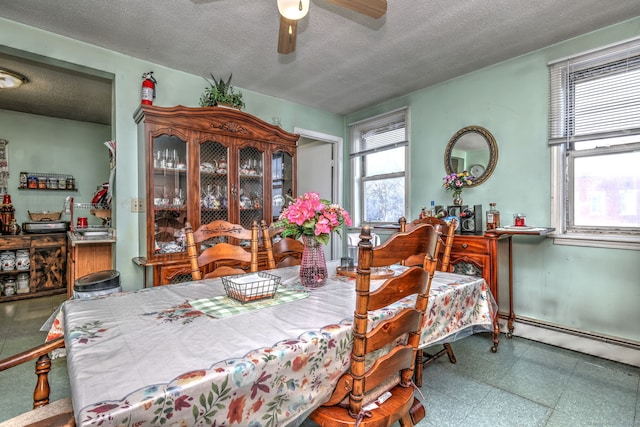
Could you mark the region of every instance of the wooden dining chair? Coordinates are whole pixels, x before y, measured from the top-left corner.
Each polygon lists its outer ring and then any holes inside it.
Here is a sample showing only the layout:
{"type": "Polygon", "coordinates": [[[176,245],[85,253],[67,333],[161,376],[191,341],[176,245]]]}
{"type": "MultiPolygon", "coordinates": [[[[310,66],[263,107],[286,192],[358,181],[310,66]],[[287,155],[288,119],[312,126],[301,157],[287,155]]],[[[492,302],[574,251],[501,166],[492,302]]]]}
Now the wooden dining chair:
{"type": "MultiPolygon", "coordinates": [[[[401,231],[405,231],[410,230],[422,224],[431,224],[439,235],[436,251],[438,260],[437,265],[437,271],[449,272],[449,267],[450,255],[453,244],[455,231],[457,226],[457,222],[455,218],[448,223],[436,217],[428,217],[414,220],[407,225],[404,217],[400,219],[400,227],[401,231]]],[[[446,353],[450,362],[454,365],[457,361],[453,349],[450,343],[444,343],[442,349],[434,354],[425,354],[423,350],[419,349],[416,360],[415,379],[416,385],[422,387],[423,370],[430,364],[446,353]]],[[[423,256],[417,255],[405,260],[405,265],[419,265],[422,261],[423,256]]]]}
{"type": "Polygon", "coordinates": [[[65,348],[64,338],[60,337],[4,359],[0,360],[0,372],[36,359],[35,366],[36,384],[33,394],[33,410],[0,423],[0,426],[41,427],[50,427],[75,426],[73,409],[70,397],[49,403],[50,390],[48,376],[51,370],[51,360],[48,354],[56,349],[65,348]]]}
{"type": "Polygon", "coordinates": [[[302,241],[288,237],[282,237],[274,243],[274,237],[278,236],[284,229],[276,227],[274,224],[267,226],[266,221],[262,220],[261,224],[263,243],[267,257],[267,266],[269,269],[292,266],[296,265],[300,265],[304,246],[302,241]]]}
{"type": "Polygon", "coordinates": [[[259,234],[257,222],[254,221],[250,230],[246,229],[240,225],[221,220],[217,220],[201,226],[194,232],[190,223],[185,223],[185,234],[187,245],[187,252],[191,267],[191,275],[193,280],[239,274],[258,271],[258,242],[259,234]],[[249,251],[238,244],[241,240],[250,241],[249,251]],[[209,243],[213,245],[201,250],[202,246],[207,246],[209,243]],[[215,241],[222,238],[229,241],[215,241]]]}
{"type": "Polygon", "coordinates": [[[437,236],[433,227],[429,225],[422,225],[410,231],[396,233],[379,246],[374,248],[369,227],[364,227],[360,235],[358,263],[355,286],[356,298],[353,329],[353,344],[349,371],[341,376],[329,400],[310,414],[310,418],[321,426],[389,426],[399,420],[401,426],[414,426],[424,415],[424,408],[419,400],[414,397],[413,370],[429,294],[430,278],[435,270],[435,248],[437,236]],[[425,268],[411,267],[399,274],[386,279],[375,291],[370,288],[371,269],[396,264],[416,253],[429,253],[425,268]],[[412,294],[416,294],[415,304],[382,321],[369,331],[369,312],[386,308],[412,294]],[[391,393],[390,397],[375,409],[365,409],[366,405],[376,400],[387,391],[391,393]]]}

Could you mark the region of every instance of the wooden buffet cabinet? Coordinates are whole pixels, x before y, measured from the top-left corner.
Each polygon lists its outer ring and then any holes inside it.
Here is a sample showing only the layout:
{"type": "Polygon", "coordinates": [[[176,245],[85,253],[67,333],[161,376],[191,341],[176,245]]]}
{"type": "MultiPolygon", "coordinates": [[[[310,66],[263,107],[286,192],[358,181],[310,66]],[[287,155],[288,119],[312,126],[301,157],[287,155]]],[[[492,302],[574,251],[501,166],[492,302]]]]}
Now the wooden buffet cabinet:
{"type": "Polygon", "coordinates": [[[499,306],[500,297],[498,292],[501,288],[508,292],[509,308],[508,315],[503,309],[500,314],[508,319],[508,329],[507,336],[511,338],[513,331],[513,323],[516,317],[513,311],[512,294],[513,287],[512,272],[512,248],[511,235],[487,232],[481,235],[455,235],[453,246],[451,250],[450,271],[460,274],[483,277],[489,286],[490,290],[499,306]]]}
{"type": "Polygon", "coordinates": [[[143,174],[139,180],[138,194],[145,197],[146,212],[140,215],[139,256],[132,261],[145,268],[145,287],[147,283],[146,269],[151,267],[153,274],[151,281],[154,286],[191,280],[184,240],[184,225],[189,221],[194,229],[203,224],[222,219],[250,228],[253,221],[265,220],[268,224],[280,215],[287,195],[296,196],[296,150],[298,135],[290,133],[239,110],[219,107],[192,108],[180,106],[166,108],[143,104],[133,115],[138,127],[138,145],[139,171],[143,174]]]}
{"type": "Polygon", "coordinates": [[[21,250],[29,250],[29,270],[24,271],[13,269],[0,271],[0,276],[4,283],[4,279],[25,272],[29,272],[29,293],[19,293],[9,296],[0,295],[0,302],[64,293],[67,291],[66,268],[67,241],[65,233],[53,233],[51,234],[38,234],[6,235],[0,236],[0,251],[10,251],[14,252],[21,250]]]}

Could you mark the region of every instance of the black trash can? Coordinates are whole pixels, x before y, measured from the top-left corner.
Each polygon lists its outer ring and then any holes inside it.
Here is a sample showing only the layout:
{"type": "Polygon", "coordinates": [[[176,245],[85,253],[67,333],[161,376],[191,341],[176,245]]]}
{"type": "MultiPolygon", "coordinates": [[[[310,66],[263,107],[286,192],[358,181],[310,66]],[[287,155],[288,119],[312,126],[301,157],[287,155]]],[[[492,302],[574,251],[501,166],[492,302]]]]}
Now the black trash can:
{"type": "Polygon", "coordinates": [[[74,299],[89,299],[122,291],[120,284],[120,273],[116,270],[104,270],[85,275],[76,280],[74,287],[74,299]]]}

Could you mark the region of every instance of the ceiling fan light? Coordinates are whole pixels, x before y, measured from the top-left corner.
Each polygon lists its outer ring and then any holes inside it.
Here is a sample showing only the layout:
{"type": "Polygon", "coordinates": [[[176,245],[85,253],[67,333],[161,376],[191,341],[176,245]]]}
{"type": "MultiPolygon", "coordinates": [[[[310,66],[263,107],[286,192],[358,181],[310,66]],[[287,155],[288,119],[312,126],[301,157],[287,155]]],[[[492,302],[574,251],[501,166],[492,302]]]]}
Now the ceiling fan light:
{"type": "Polygon", "coordinates": [[[297,20],[301,19],[307,15],[309,8],[309,0],[277,0],[278,9],[280,14],[284,17],[290,20],[297,20]]]}
{"type": "Polygon", "coordinates": [[[0,69],[0,89],[9,89],[18,87],[24,83],[28,82],[27,78],[21,74],[13,71],[4,69],[0,69]]]}

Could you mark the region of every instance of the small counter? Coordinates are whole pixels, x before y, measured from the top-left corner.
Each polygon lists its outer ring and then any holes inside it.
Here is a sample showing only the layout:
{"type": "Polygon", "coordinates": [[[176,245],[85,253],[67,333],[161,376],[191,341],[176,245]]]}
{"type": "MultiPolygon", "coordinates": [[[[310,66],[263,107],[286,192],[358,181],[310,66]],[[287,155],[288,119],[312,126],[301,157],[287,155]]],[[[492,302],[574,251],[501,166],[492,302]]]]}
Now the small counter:
{"type": "Polygon", "coordinates": [[[68,294],[70,298],[73,296],[73,288],[76,280],[82,276],[104,270],[110,270],[114,268],[112,259],[113,245],[116,241],[116,230],[112,228],[96,228],[90,227],[85,229],[72,231],[67,232],[68,242],[68,255],[67,268],[68,294]]]}
{"type": "Polygon", "coordinates": [[[110,243],[116,243],[116,230],[112,228],[94,228],[90,227],[85,229],[72,231],[68,231],[67,234],[71,247],[79,244],[87,244],[110,243]]]}

